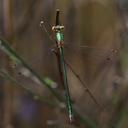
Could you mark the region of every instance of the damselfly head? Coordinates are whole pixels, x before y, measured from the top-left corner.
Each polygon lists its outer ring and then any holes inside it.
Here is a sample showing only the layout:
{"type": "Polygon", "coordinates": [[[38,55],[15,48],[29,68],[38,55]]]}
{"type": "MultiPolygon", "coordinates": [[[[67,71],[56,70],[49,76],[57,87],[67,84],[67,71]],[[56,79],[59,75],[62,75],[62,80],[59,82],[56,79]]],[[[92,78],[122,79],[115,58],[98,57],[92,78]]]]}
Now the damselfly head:
{"type": "Polygon", "coordinates": [[[63,30],[64,28],[64,26],[56,25],[58,26],[53,26],[52,29],[54,31],[63,30]]]}

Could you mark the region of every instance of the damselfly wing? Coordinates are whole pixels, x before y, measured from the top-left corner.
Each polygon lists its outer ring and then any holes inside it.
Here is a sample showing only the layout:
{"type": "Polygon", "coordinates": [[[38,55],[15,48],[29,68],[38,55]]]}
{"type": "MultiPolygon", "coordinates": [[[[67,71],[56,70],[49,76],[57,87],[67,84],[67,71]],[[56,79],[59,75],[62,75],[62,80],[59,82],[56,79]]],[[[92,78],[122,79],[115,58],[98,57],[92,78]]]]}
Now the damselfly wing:
{"type": "MultiPolygon", "coordinates": [[[[105,79],[105,76],[109,75],[111,70],[112,70],[115,65],[116,64],[119,52],[119,49],[117,48],[108,48],[91,46],[83,45],[79,45],[73,44],[75,45],[70,45],[70,43],[66,43],[66,41],[64,45],[65,55],[65,60],[67,64],[68,73],[68,77],[71,93],[72,91],[72,96],[74,99],[79,96],[83,94],[78,90],[79,88],[84,92],[82,93],[86,92],[86,88],[85,91],[79,82],[72,72],[71,67],[75,72],[77,77],[78,76],[82,79],[82,81],[86,83],[86,87],[87,86],[93,90],[95,92],[93,85],[99,78],[99,84],[103,84],[105,80],[106,81],[109,81],[105,79]]],[[[28,88],[36,93],[42,94],[44,93],[42,87],[41,83],[21,64],[17,64],[14,62],[13,61],[11,67],[14,71],[15,77],[15,79],[21,83],[27,88],[28,88]]],[[[37,56],[35,59],[33,59],[31,63],[28,64],[32,66],[34,67],[37,64],[42,62],[42,58],[40,59],[41,58],[37,56]]],[[[58,84],[57,83],[59,82],[56,81],[52,83],[54,89],[55,88],[56,88],[58,84]]],[[[55,60],[54,53],[55,52],[51,52],[50,48],[49,51],[51,55],[55,60]]],[[[51,49],[53,48],[55,47],[51,47],[51,49]]],[[[55,71],[54,68],[53,71],[55,71]]]]}

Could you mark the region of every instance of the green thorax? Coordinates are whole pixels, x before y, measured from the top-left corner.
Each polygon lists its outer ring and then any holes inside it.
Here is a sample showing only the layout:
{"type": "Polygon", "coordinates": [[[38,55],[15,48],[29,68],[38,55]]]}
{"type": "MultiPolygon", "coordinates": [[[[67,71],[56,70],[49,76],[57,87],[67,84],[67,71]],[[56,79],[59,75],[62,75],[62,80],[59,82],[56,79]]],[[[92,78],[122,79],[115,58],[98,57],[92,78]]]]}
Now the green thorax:
{"type": "Polygon", "coordinates": [[[60,32],[62,31],[57,31],[56,34],[56,38],[57,42],[63,42],[64,41],[64,37],[62,33],[60,32]]]}

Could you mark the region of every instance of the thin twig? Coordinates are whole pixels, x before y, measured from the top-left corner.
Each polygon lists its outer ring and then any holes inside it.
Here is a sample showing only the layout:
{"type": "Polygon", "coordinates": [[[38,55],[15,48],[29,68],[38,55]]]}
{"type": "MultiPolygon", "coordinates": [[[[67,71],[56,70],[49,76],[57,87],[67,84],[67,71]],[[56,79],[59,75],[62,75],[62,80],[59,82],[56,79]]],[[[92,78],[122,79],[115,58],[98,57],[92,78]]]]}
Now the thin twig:
{"type": "Polygon", "coordinates": [[[32,94],[33,96],[37,96],[37,98],[35,98],[47,104],[52,107],[56,107],[58,106],[52,103],[53,102],[46,100],[48,99],[45,99],[37,93],[35,95],[35,92],[28,88],[26,87],[28,86],[23,86],[22,83],[20,83],[11,76],[6,69],[4,69],[0,64],[0,76],[1,76],[6,79],[10,81],[16,85],[17,85],[22,88],[26,90],[28,92],[32,94]]]}

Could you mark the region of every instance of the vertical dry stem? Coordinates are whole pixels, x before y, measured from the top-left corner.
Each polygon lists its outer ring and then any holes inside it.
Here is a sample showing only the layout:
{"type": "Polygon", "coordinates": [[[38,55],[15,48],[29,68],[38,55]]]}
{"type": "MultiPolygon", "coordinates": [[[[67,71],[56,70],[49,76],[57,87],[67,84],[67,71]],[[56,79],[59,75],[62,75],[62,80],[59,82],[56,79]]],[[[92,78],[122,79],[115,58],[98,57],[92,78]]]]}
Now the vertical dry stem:
{"type": "MultiPolygon", "coordinates": [[[[11,85],[10,86],[10,82],[6,81],[5,80],[4,87],[4,98],[3,103],[4,101],[3,106],[3,128],[6,128],[11,127],[12,113],[12,108],[13,104],[12,106],[13,98],[13,89],[11,85]]],[[[4,31],[4,36],[10,40],[12,39],[13,30],[12,15],[12,0],[3,0],[3,15],[4,31]]],[[[10,62],[4,59],[4,63],[9,70],[9,68],[10,62]]]]}

